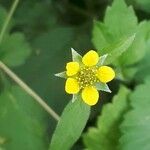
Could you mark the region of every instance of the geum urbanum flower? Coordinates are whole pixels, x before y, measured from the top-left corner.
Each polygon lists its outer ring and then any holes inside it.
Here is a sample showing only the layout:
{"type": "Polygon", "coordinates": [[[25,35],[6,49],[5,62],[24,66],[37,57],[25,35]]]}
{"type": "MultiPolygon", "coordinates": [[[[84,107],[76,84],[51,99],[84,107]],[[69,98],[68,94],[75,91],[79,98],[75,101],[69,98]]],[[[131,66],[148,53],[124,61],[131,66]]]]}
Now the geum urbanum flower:
{"type": "Polygon", "coordinates": [[[109,88],[106,83],[107,83],[112,80],[115,76],[115,72],[114,71],[111,67],[103,65],[105,60],[107,56],[107,54],[100,57],[99,56],[97,52],[93,50],[91,50],[84,55],[82,58],[80,54],[78,54],[74,49],[70,49],[72,50],[72,55],[73,61],[67,63],[66,66],[66,71],[54,75],[61,77],[66,78],[65,91],[69,94],[73,94],[73,101],[77,99],[78,96],[81,96],[82,100],[87,104],[91,106],[96,104],[97,103],[99,98],[99,94],[98,90],[106,91],[107,92],[111,92],[109,88]]]}

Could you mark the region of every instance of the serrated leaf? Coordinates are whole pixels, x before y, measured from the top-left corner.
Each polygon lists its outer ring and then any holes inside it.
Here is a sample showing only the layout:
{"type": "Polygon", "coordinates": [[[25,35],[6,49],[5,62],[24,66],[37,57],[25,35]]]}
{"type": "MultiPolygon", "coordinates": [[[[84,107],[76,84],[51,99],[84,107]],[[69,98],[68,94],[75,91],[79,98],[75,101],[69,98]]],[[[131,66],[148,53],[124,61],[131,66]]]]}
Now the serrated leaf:
{"type": "Polygon", "coordinates": [[[132,109],[126,114],[123,122],[120,129],[121,129],[122,135],[121,139],[120,140],[120,148],[123,150],[129,150],[133,149],[140,150],[149,150],[150,148],[150,141],[149,143],[150,135],[149,133],[150,129],[150,94],[149,90],[150,88],[150,77],[146,80],[145,84],[140,85],[136,87],[135,91],[131,94],[130,98],[131,106],[132,109]]]}
{"type": "Polygon", "coordinates": [[[80,63],[82,62],[82,56],[78,53],[72,48],[71,47],[72,56],[72,60],[80,63]]]}
{"type": "Polygon", "coordinates": [[[102,113],[99,117],[97,123],[97,127],[95,127],[89,128],[88,132],[83,136],[84,143],[87,148],[87,150],[116,150],[118,145],[118,141],[121,135],[120,132],[119,127],[122,121],[123,117],[123,115],[128,108],[128,98],[127,98],[130,92],[126,87],[122,86],[121,87],[118,93],[113,99],[113,103],[107,104],[103,107],[102,112],[102,113]]]}
{"type": "Polygon", "coordinates": [[[62,114],[61,119],[58,123],[55,131],[54,132],[51,142],[49,150],[59,150],[63,148],[63,150],[69,150],[72,146],[77,140],[80,136],[84,128],[89,117],[90,111],[90,106],[86,105],[81,99],[77,99],[73,104],[71,100],[64,110],[62,114]]]}
{"type": "Polygon", "coordinates": [[[132,44],[135,38],[135,34],[131,36],[125,39],[124,39],[120,42],[109,47],[105,48],[106,53],[107,52],[111,52],[107,55],[109,56],[107,57],[105,62],[103,63],[108,64],[114,63],[112,62],[114,61],[120,56],[127,50],[128,50],[128,49],[132,44]]]}
{"type": "Polygon", "coordinates": [[[135,63],[141,60],[145,55],[146,51],[146,47],[147,43],[146,44],[147,31],[148,33],[147,28],[147,26],[149,26],[148,22],[144,21],[140,23],[139,24],[137,28],[135,39],[133,43],[129,48],[128,51],[127,51],[120,57],[119,61],[121,66],[127,66],[135,63]]]}
{"type": "Polygon", "coordinates": [[[135,14],[132,8],[128,8],[124,1],[125,0],[114,0],[114,1],[111,7],[107,7],[107,9],[105,13],[104,22],[95,21],[94,23],[93,32],[93,36],[92,40],[95,46],[99,51],[100,52],[103,54],[107,53],[101,49],[103,49],[106,47],[107,47],[115,42],[119,41],[120,39],[131,35],[134,33],[136,33],[137,25],[137,19],[135,14]],[[123,25],[120,25],[121,24],[123,25]]]}
{"type": "MultiPolygon", "coordinates": [[[[93,34],[92,40],[95,46],[100,54],[111,53],[111,50],[106,52],[106,48],[110,46],[111,47],[112,46],[119,41],[124,38],[134,34],[135,33],[137,34],[136,35],[135,39],[132,44],[123,54],[118,57],[115,58],[117,59],[113,61],[113,65],[120,67],[121,70],[125,70],[129,72],[127,67],[139,62],[144,56],[146,51],[146,32],[144,31],[145,26],[147,26],[145,22],[142,22],[138,24],[137,19],[137,18],[132,7],[128,7],[124,1],[125,0],[114,0],[112,4],[112,6],[107,8],[103,23],[98,21],[94,23],[93,34]]],[[[129,77],[125,76],[121,78],[123,79],[127,79],[129,77]]],[[[130,78],[131,80],[131,75],[130,78]]]]}
{"type": "Polygon", "coordinates": [[[46,150],[48,146],[48,142],[46,132],[47,134],[47,122],[48,120],[46,112],[36,103],[34,99],[33,99],[29,96],[17,86],[13,86],[1,93],[0,98],[0,139],[1,143],[0,146],[5,149],[17,150],[22,149],[20,150],[25,150],[29,149],[34,150],[46,150]]]}
{"type": "Polygon", "coordinates": [[[111,93],[111,91],[106,83],[104,83],[100,82],[99,84],[99,82],[95,84],[97,90],[103,91],[111,93]]]}
{"type": "Polygon", "coordinates": [[[144,80],[148,75],[149,77],[150,71],[150,58],[149,60],[150,56],[150,22],[145,22],[145,29],[146,37],[145,35],[146,44],[144,45],[146,48],[146,53],[144,57],[140,62],[138,65],[137,69],[138,71],[135,76],[135,77],[137,81],[142,80],[144,80]]]}
{"type": "Polygon", "coordinates": [[[2,42],[0,46],[0,60],[1,60],[8,65],[13,67],[16,66],[23,64],[28,57],[30,53],[31,50],[29,45],[26,41],[24,35],[21,33],[13,33],[9,35],[7,35],[5,36],[3,41],[2,42]]]}
{"type": "Polygon", "coordinates": [[[136,32],[137,23],[137,18],[132,7],[128,7],[124,1],[125,0],[114,0],[112,6],[107,8],[105,16],[104,21],[105,26],[107,27],[109,32],[113,34],[113,38],[115,39],[119,39],[120,38],[124,36],[122,35],[129,35],[136,32]]]}

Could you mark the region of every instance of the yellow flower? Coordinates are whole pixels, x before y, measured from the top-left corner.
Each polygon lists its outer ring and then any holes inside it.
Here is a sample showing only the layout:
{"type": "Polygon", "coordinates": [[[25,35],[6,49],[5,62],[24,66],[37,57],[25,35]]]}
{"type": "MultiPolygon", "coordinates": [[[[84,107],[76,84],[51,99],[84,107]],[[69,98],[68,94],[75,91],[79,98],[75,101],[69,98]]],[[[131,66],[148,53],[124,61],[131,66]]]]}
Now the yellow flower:
{"type": "Polygon", "coordinates": [[[88,52],[82,57],[75,51],[72,48],[73,60],[73,61],[66,64],[66,72],[64,73],[56,74],[56,76],[59,76],[66,75],[67,81],[66,79],[65,90],[68,94],[76,94],[81,93],[81,97],[83,101],[87,104],[91,106],[96,104],[97,103],[99,98],[99,94],[98,90],[102,90],[105,91],[110,92],[110,91],[106,83],[110,81],[115,78],[115,73],[113,69],[107,66],[102,66],[103,63],[105,58],[106,58],[106,55],[99,57],[98,53],[93,50],[91,50],[88,52]]]}
{"type": "Polygon", "coordinates": [[[79,71],[80,67],[78,62],[69,62],[68,64],[67,62],[66,69],[67,70],[66,73],[69,77],[70,76],[74,75],[79,71]]]}
{"type": "Polygon", "coordinates": [[[89,87],[85,87],[82,91],[82,98],[85,103],[91,106],[91,105],[95,105],[97,103],[99,96],[99,94],[97,90],[95,90],[97,89],[91,86],[87,86],[89,87]]]}
{"type": "Polygon", "coordinates": [[[65,91],[70,94],[75,94],[79,92],[80,88],[77,80],[73,78],[69,78],[66,80],[65,91]]]}
{"type": "Polygon", "coordinates": [[[100,68],[99,66],[98,73],[98,77],[101,82],[106,83],[110,81],[115,77],[115,73],[113,69],[107,66],[101,66],[100,68]]]}
{"type": "Polygon", "coordinates": [[[99,56],[95,51],[91,50],[83,56],[82,60],[83,64],[89,67],[90,67],[97,64],[99,60],[99,56]]]}

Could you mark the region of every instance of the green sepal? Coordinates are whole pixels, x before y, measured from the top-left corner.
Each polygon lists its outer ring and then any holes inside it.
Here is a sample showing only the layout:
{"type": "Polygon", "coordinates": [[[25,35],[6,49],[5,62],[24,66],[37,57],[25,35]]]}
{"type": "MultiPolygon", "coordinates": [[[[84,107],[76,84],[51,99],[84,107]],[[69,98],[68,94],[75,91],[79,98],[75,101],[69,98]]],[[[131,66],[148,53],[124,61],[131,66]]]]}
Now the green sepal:
{"type": "Polygon", "coordinates": [[[54,75],[61,78],[65,78],[66,79],[67,78],[66,71],[58,73],[57,73],[54,75]]]}
{"type": "Polygon", "coordinates": [[[98,82],[94,84],[96,85],[95,86],[97,90],[103,91],[111,93],[111,91],[106,83],[98,82]]]}
{"type": "Polygon", "coordinates": [[[72,100],[72,104],[73,103],[77,100],[79,95],[77,94],[73,94],[72,98],[71,102],[72,100]]]}
{"type": "Polygon", "coordinates": [[[79,63],[82,63],[82,56],[78,53],[72,48],[71,47],[72,56],[72,60],[79,63]]]}
{"type": "Polygon", "coordinates": [[[104,63],[108,55],[109,54],[106,54],[104,55],[99,58],[99,63],[98,61],[97,66],[102,66],[104,63]]]}

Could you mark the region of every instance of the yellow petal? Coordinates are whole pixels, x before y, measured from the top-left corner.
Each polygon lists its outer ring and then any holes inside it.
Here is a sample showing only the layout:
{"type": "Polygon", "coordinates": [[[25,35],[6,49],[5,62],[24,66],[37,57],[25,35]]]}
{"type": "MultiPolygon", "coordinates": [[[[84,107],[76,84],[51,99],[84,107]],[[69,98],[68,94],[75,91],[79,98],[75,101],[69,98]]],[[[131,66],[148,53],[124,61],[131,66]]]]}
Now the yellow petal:
{"type": "Polygon", "coordinates": [[[101,66],[98,70],[98,77],[101,82],[106,83],[112,80],[113,78],[114,80],[115,74],[114,70],[110,67],[106,66],[101,66]]]}
{"type": "Polygon", "coordinates": [[[85,54],[82,59],[83,64],[86,64],[84,65],[91,67],[89,66],[93,66],[97,64],[99,60],[99,56],[98,53],[93,50],[91,50],[85,54]]]}
{"type": "Polygon", "coordinates": [[[97,103],[99,98],[99,94],[97,90],[95,90],[97,89],[91,86],[89,87],[85,87],[82,91],[82,98],[85,103],[91,106],[96,104],[97,103]]]}
{"type": "Polygon", "coordinates": [[[69,62],[68,64],[67,62],[66,69],[67,70],[66,73],[69,77],[70,76],[75,75],[79,70],[79,63],[77,62],[69,62]]]}
{"type": "Polygon", "coordinates": [[[74,94],[78,93],[80,89],[79,86],[78,81],[76,79],[72,78],[68,78],[66,81],[65,87],[65,91],[70,94],[74,94]]]}

